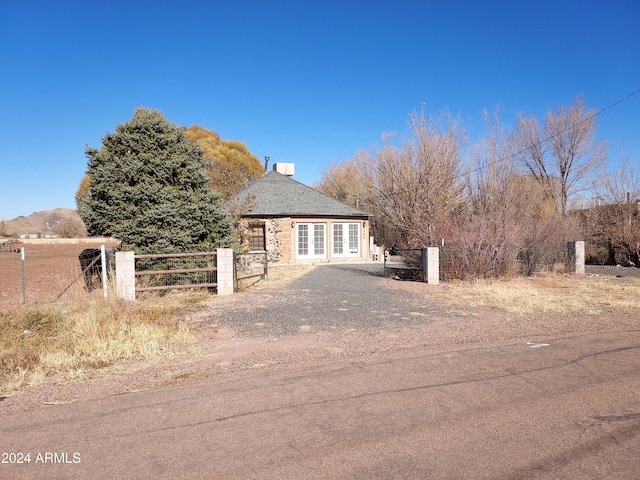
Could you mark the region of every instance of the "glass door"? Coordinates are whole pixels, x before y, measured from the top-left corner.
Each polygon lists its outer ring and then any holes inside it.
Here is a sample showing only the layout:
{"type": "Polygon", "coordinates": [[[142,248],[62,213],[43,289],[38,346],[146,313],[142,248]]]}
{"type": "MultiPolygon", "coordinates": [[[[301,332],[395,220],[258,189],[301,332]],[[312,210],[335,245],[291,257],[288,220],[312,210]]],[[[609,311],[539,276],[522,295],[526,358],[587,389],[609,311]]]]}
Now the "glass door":
{"type": "Polygon", "coordinates": [[[326,258],[326,224],[322,223],[298,223],[296,226],[296,246],[297,258],[303,259],[306,258],[326,258]]]}
{"type": "Polygon", "coordinates": [[[332,253],[334,257],[347,257],[360,256],[360,223],[334,223],[332,226],[332,240],[333,242],[332,253]]]}

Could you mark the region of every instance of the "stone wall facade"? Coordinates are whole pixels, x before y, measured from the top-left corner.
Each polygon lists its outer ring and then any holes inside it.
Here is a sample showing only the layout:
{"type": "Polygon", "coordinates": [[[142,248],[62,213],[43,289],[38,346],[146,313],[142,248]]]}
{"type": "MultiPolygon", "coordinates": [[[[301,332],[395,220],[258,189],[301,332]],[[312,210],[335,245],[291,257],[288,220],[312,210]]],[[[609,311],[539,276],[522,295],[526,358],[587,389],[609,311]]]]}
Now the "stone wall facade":
{"type": "Polygon", "coordinates": [[[282,218],[273,218],[265,220],[265,240],[267,255],[268,263],[288,263],[291,259],[291,219],[287,217],[282,218]]]}

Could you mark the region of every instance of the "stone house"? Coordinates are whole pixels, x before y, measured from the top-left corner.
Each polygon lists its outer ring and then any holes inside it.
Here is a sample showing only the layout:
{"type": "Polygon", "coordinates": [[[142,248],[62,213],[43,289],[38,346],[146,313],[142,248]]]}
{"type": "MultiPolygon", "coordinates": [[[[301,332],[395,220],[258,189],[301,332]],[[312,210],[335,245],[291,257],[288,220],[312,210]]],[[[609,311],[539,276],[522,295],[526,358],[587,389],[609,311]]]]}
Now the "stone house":
{"type": "Polygon", "coordinates": [[[293,174],[293,164],[276,163],[272,170],[242,190],[235,199],[238,204],[248,201],[249,209],[241,215],[244,221],[244,243],[248,245],[249,250],[266,250],[269,263],[290,263],[325,262],[343,260],[372,259],[369,232],[370,214],[340,202],[291,178],[293,174]]]}

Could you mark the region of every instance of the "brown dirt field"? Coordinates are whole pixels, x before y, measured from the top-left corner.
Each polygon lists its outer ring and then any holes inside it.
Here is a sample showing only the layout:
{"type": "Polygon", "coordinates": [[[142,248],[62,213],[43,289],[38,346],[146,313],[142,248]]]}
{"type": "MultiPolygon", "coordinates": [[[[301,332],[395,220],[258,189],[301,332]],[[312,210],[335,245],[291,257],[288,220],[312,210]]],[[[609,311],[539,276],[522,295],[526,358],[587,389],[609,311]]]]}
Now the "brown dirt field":
{"type": "MultiPolygon", "coordinates": [[[[14,248],[25,248],[25,281],[26,303],[31,304],[52,302],[68,287],[73,284],[66,295],[73,291],[79,291],[83,285],[82,279],[76,282],[81,273],[78,257],[81,251],[87,248],[100,248],[100,244],[86,243],[76,244],[15,244],[14,248]]],[[[0,309],[4,309],[19,305],[23,302],[22,285],[22,262],[20,253],[6,252],[0,252],[0,309]]],[[[116,245],[106,245],[108,249],[116,245]]]]}

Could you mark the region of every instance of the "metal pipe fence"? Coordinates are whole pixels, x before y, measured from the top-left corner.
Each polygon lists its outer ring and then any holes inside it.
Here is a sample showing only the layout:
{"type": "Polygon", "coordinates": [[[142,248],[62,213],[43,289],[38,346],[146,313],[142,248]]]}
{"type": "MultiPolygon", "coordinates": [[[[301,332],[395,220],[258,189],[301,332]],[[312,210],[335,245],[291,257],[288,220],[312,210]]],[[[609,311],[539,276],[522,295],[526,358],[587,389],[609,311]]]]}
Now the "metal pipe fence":
{"type": "Polygon", "coordinates": [[[264,280],[268,278],[268,256],[266,251],[261,250],[259,251],[252,251],[245,254],[238,254],[234,255],[234,281],[236,289],[247,286],[260,280],[264,280]]]}
{"type": "Polygon", "coordinates": [[[214,290],[217,286],[216,252],[195,252],[193,253],[158,254],[135,254],[136,292],[147,291],[159,291],[175,289],[205,288],[214,290]]]}
{"type": "Polygon", "coordinates": [[[408,249],[399,249],[394,247],[384,252],[384,268],[385,274],[392,273],[399,278],[417,280],[423,280],[422,249],[418,248],[408,249]]]}

